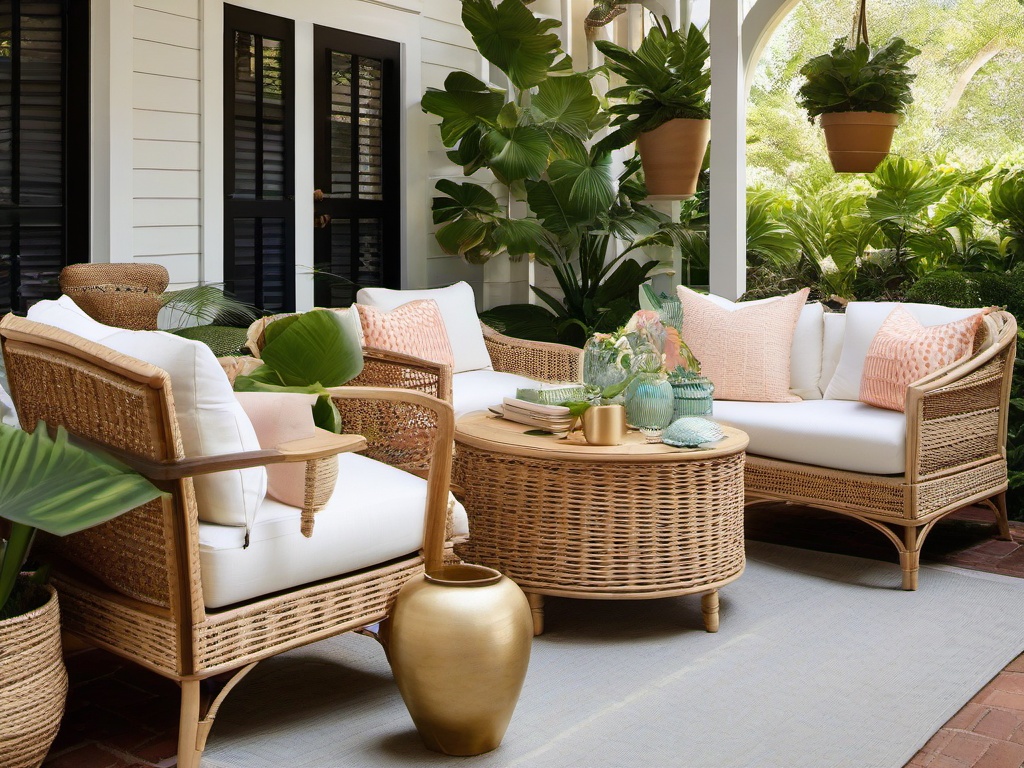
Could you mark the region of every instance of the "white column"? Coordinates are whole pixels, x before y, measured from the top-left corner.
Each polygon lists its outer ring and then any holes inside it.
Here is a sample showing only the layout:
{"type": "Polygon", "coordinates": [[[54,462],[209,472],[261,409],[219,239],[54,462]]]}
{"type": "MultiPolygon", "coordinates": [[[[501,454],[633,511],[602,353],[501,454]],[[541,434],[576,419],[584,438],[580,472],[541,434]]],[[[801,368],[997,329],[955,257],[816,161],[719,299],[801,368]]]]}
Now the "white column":
{"type": "Polygon", "coordinates": [[[713,293],[735,300],[746,290],[745,226],[745,89],[742,59],[742,6],[735,0],[717,0],[711,3],[709,37],[711,49],[712,95],[712,121],[710,171],[710,288],[713,293]]]}

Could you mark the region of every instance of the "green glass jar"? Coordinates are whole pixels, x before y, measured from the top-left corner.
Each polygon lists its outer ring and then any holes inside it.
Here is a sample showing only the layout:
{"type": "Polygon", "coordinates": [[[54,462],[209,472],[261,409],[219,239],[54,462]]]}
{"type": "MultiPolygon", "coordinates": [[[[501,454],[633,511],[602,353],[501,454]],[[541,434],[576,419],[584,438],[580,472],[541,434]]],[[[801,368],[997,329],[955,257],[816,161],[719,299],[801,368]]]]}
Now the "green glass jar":
{"type": "Polygon", "coordinates": [[[672,384],[657,374],[647,374],[641,373],[629,384],[625,392],[626,419],[630,426],[643,429],[664,429],[673,421],[674,401],[672,384]]]}
{"type": "Polygon", "coordinates": [[[695,377],[690,379],[672,382],[672,387],[674,399],[674,407],[673,420],[686,416],[711,416],[713,409],[713,398],[714,386],[710,380],[705,377],[695,377]]]}

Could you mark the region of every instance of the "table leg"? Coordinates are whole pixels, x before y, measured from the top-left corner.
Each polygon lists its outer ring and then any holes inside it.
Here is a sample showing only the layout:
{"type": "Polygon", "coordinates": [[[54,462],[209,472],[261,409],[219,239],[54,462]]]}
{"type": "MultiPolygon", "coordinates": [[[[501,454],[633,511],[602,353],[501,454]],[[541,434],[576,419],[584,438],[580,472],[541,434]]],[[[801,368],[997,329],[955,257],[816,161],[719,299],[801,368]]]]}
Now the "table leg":
{"type": "Polygon", "coordinates": [[[530,592],[525,592],[530,606],[533,622],[533,633],[536,637],[544,632],[544,614],[543,610],[544,596],[541,594],[530,592]]]}
{"type": "Polygon", "coordinates": [[[719,598],[717,589],[712,591],[701,596],[701,608],[703,617],[703,621],[706,631],[712,633],[717,632],[719,628],[719,598]]]}

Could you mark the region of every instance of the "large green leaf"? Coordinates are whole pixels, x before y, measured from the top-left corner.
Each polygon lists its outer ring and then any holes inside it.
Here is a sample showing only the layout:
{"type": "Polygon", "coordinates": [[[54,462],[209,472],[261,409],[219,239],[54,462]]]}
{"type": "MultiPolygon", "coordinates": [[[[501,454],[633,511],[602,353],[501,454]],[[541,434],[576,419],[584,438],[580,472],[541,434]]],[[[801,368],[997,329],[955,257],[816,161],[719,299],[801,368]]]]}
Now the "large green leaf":
{"type": "Polygon", "coordinates": [[[462,20],[481,54],[508,76],[512,83],[519,89],[527,89],[537,85],[547,79],[551,70],[556,68],[555,59],[561,53],[559,37],[549,31],[560,26],[558,21],[537,19],[520,0],[503,0],[496,6],[489,0],[463,0],[462,20]]]}
{"type": "Polygon", "coordinates": [[[546,241],[549,235],[538,220],[529,218],[525,219],[503,219],[496,224],[493,233],[493,237],[496,243],[508,251],[509,255],[513,257],[519,257],[535,253],[539,250],[547,250],[546,241]]]}
{"type": "Polygon", "coordinates": [[[558,342],[556,326],[558,320],[551,312],[541,306],[530,304],[513,304],[494,307],[479,314],[482,321],[499,332],[517,338],[545,342],[558,342]]]}
{"type": "Polygon", "coordinates": [[[352,312],[340,313],[328,310],[315,310],[274,322],[268,326],[267,340],[261,354],[265,364],[273,368],[285,386],[302,386],[318,383],[326,387],[341,386],[362,372],[363,362],[356,317],[352,312]],[[284,329],[272,334],[269,330],[283,321],[288,321],[284,329]]]}
{"type": "Polygon", "coordinates": [[[610,154],[602,153],[585,163],[564,159],[553,162],[548,170],[555,192],[564,203],[570,215],[582,222],[589,222],[610,208],[616,197],[616,184],[610,154]]]}
{"type": "Polygon", "coordinates": [[[59,427],[55,439],[49,436],[45,423],[40,422],[32,434],[0,424],[0,515],[13,522],[40,529],[59,536],[65,536],[105,522],[157,498],[162,493],[147,480],[111,457],[71,444],[63,427],[59,427]]]}
{"type": "Polygon", "coordinates": [[[468,254],[489,240],[494,226],[492,222],[486,222],[473,218],[464,218],[446,224],[437,230],[435,237],[442,250],[447,254],[466,258],[468,254]]]}
{"type": "Polygon", "coordinates": [[[539,177],[546,168],[550,149],[548,136],[539,126],[524,125],[502,129],[493,129],[484,135],[482,145],[488,156],[488,165],[502,183],[510,184],[518,180],[539,177]]]}
{"type": "Polygon", "coordinates": [[[446,77],[444,90],[428,88],[422,99],[421,104],[423,111],[442,117],[440,128],[442,140],[445,146],[452,148],[465,133],[482,125],[494,125],[504,102],[504,92],[493,88],[465,72],[455,71],[446,77]]]}
{"type": "Polygon", "coordinates": [[[600,103],[593,93],[591,81],[583,75],[577,74],[569,76],[546,79],[540,85],[531,105],[540,123],[550,123],[584,141],[590,138],[593,122],[599,110],[600,103]]]}
{"type": "Polygon", "coordinates": [[[434,187],[448,196],[434,198],[432,204],[433,221],[436,225],[469,215],[481,217],[495,216],[500,214],[500,207],[494,195],[480,185],[471,182],[457,183],[449,179],[440,179],[434,187]]]}
{"type": "Polygon", "coordinates": [[[575,218],[569,213],[568,195],[562,196],[558,194],[551,183],[546,181],[536,181],[526,180],[527,200],[530,208],[537,216],[547,230],[560,235],[568,234],[577,223],[575,218]]]}

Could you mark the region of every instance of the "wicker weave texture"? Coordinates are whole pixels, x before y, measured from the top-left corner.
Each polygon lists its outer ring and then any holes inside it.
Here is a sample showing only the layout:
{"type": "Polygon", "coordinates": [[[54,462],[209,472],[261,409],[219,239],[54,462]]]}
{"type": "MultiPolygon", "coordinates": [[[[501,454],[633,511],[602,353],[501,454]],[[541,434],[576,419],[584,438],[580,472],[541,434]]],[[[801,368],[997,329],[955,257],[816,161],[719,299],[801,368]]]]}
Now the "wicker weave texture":
{"type": "Polygon", "coordinates": [[[413,473],[423,473],[429,468],[431,447],[435,439],[438,422],[434,413],[413,403],[381,401],[334,399],[341,415],[343,431],[362,435],[366,438],[368,446],[363,455],[413,473]]]}
{"type": "Polygon", "coordinates": [[[156,330],[157,317],[162,304],[160,294],[167,289],[169,276],[164,266],[152,264],[116,263],[112,264],[76,264],[63,268],[59,278],[61,291],[71,297],[81,309],[97,321],[110,326],[139,330],[156,330]]]}
{"type": "Polygon", "coordinates": [[[484,340],[495,370],[517,374],[542,381],[577,382],[582,380],[582,349],[566,345],[528,341],[503,335],[486,325],[481,323],[484,334],[484,340]]]}
{"type": "Polygon", "coordinates": [[[463,485],[472,533],[470,541],[455,548],[465,560],[497,568],[525,589],[578,597],[640,597],[701,591],[736,576],[744,567],[743,522],[743,451],[710,460],[631,463],[627,461],[602,463],[526,458],[471,447],[457,442],[453,482],[463,485]]]}
{"type": "Polygon", "coordinates": [[[304,497],[301,518],[301,529],[303,536],[310,538],[313,533],[315,514],[326,506],[333,493],[338,475],[338,461],[336,455],[325,458],[306,462],[304,481],[304,497]]]}
{"type": "Polygon", "coordinates": [[[61,652],[60,621],[56,591],[47,586],[48,598],[44,605],[25,614],[0,622],[0,714],[0,763],[6,768],[35,768],[41,764],[55,737],[62,718],[68,685],[68,680],[61,652]]]}

